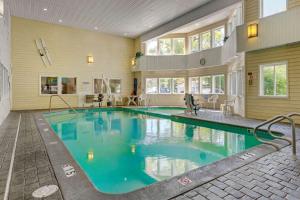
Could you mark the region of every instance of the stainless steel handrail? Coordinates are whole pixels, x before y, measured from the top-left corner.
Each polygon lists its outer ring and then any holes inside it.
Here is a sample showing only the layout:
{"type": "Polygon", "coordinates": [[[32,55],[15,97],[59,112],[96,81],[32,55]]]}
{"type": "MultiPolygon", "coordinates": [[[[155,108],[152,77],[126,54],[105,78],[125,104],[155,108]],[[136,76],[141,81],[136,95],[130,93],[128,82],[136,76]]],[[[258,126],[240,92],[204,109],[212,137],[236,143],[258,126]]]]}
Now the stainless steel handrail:
{"type": "Polygon", "coordinates": [[[289,120],[291,124],[292,136],[292,141],[290,138],[284,137],[279,137],[273,134],[272,130],[271,132],[271,127],[275,124],[281,122],[287,118],[283,117],[276,120],[269,124],[268,129],[268,133],[272,136],[278,139],[286,140],[287,141],[291,144],[292,144],[292,150],[294,155],[296,155],[296,126],[294,120],[291,118],[295,116],[300,116],[300,113],[290,113],[285,116],[292,119],[292,120],[293,121],[289,120]]]}
{"type": "Polygon", "coordinates": [[[296,116],[300,116],[300,113],[289,113],[291,114],[283,115],[279,115],[272,118],[266,121],[261,123],[255,127],[253,133],[256,139],[261,142],[265,144],[268,144],[273,146],[278,150],[279,150],[279,146],[272,142],[262,139],[257,136],[257,131],[262,127],[266,125],[268,125],[268,133],[273,137],[279,139],[285,140],[292,144],[292,147],[293,155],[296,155],[296,129],[294,119],[291,117],[296,116]],[[292,135],[292,140],[286,137],[282,136],[281,137],[276,135],[271,131],[271,127],[275,124],[280,122],[284,120],[288,120],[289,121],[291,125],[292,135]]]}
{"type": "Polygon", "coordinates": [[[52,98],[55,97],[59,97],[59,99],[63,101],[69,108],[77,114],[80,114],[68,103],[67,102],[67,101],[59,95],[52,95],[50,96],[49,107],[49,112],[51,112],[52,108],[52,98]]]}

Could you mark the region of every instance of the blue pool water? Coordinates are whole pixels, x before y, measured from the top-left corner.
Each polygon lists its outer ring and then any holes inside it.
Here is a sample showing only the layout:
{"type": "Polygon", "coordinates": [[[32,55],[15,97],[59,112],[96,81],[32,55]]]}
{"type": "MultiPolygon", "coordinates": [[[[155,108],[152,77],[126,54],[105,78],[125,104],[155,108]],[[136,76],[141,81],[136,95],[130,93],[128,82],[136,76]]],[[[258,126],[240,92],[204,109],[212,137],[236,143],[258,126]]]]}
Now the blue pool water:
{"type": "Polygon", "coordinates": [[[149,185],[184,173],[199,167],[204,166],[237,153],[245,150],[259,144],[252,135],[247,134],[246,129],[237,128],[233,127],[226,131],[222,130],[222,126],[217,124],[212,127],[199,126],[186,123],[186,121],[182,122],[173,121],[169,118],[159,118],[126,111],[121,109],[115,110],[107,110],[95,109],[93,110],[85,110],[77,117],[67,112],[44,114],[45,117],[54,131],[62,141],[73,157],[81,167],[94,185],[100,191],[106,193],[117,194],[126,193],[149,185]]]}

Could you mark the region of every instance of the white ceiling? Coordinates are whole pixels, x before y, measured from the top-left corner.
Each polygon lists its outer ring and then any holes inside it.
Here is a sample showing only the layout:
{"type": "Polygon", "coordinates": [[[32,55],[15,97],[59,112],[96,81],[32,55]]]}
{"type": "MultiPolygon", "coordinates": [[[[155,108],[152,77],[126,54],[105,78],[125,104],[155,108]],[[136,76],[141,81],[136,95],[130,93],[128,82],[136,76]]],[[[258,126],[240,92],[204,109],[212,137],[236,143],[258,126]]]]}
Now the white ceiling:
{"type": "Polygon", "coordinates": [[[194,21],[190,23],[180,27],[168,33],[168,34],[183,33],[188,33],[193,31],[204,27],[214,23],[219,22],[223,20],[227,19],[232,15],[234,11],[239,5],[240,4],[235,4],[231,6],[230,6],[216,12],[194,21]]]}
{"type": "Polygon", "coordinates": [[[132,37],[136,37],[152,29],[186,13],[212,0],[8,0],[10,5],[11,13],[14,16],[37,20],[51,23],[58,24],[85,29],[114,34],[122,36],[132,37]]]}

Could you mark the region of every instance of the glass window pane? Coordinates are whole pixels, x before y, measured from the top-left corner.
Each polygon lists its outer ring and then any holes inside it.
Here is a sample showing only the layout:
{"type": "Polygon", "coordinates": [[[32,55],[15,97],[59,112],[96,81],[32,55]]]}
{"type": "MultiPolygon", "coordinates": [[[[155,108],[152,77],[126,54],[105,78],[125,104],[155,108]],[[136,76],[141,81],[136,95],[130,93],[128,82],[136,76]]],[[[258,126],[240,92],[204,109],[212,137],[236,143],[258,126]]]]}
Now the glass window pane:
{"type": "Polygon", "coordinates": [[[207,32],[201,33],[201,50],[203,50],[211,48],[211,32],[209,31],[207,32]]]}
{"type": "Polygon", "coordinates": [[[287,0],[262,0],[262,17],[265,17],[287,10],[287,0]]]}
{"type": "Polygon", "coordinates": [[[157,55],[157,40],[151,40],[147,42],[146,45],[146,54],[149,55],[157,55]]]}
{"type": "Polygon", "coordinates": [[[237,72],[233,72],[231,78],[232,78],[231,83],[232,96],[233,94],[234,96],[237,95],[237,72]]]}
{"type": "Polygon", "coordinates": [[[223,75],[217,75],[213,77],[214,81],[214,86],[213,90],[215,94],[224,94],[225,92],[224,93],[225,85],[225,76],[223,75]]]}
{"type": "Polygon", "coordinates": [[[94,93],[97,94],[103,94],[107,93],[107,91],[103,80],[101,79],[94,79],[94,93]]]}
{"type": "Polygon", "coordinates": [[[41,94],[58,94],[58,77],[41,77],[41,94]]]}
{"type": "Polygon", "coordinates": [[[203,94],[211,94],[212,92],[212,76],[204,76],[200,77],[200,84],[201,82],[200,89],[200,93],[203,94]]]}
{"type": "Polygon", "coordinates": [[[62,78],[62,84],[61,82],[62,90],[62,94],[76,94],[76,78],[62,78]]]}
{"type": "Polygon", "coordinates": [[[276,65],[275,71],[276,81],[276,95],[281,96],[286,96],[287,94],[287,66],[285,65],[276,65]]]}
{"type": "Polygon", "coordinates": [[[158,79],[156,78],[147,78],[146,81],[146,94],[153,94],[158,93],[158,79]]]}
{"type": "Polygon", "coordinates": [[[173,93],[178,94],[184,94],[185,92],[185,78],[174,78],[173,81],[173,93]]]}
{"type": "Polygon", "coordinates": [[[190,37],[190,51],[193,52],[198,52],[199,50],[199,35],[197,34],[198,35],[194,35],[190,37]]]}
{"type": "Polygon", "coordinates": [[[195,94],[199,94],[200,88],[200,84],[199,77],[191,77],[189,78],[190,82],[189,80],[190,84],[190,93],[195,94]]]}
{"type": "Polygon", "coordinates": [[[174,38],[173,41],[173,51],[175,55],[181,55],[185,53],[185,39],[183,38],[174,38]]]}
{"type": "Polygon", "coordinates": [[[263,75],[263,95],[274,95],[274,86],[275,82],[274,77],[274,66],[264,66],[262,71],[263,75]]]}
{"type": "Polygon", "coordinates": [[[223,26],[221,27],[220,27],[214,30],[214,47],[216,47],[223,46],[224,42],[225,30],[223,26]]]}
{"type": "Polygon", "coordinates": [[[160,55],[170,55],[172,51],[172,44],[171,39],[160,39],[159,42],[159,49],[160,55]]]}
{"type": "Polygon", "coordinates": [[[172,79],[170,78],[160,78],[159,81],[159,93],[164,94],[170,94],[171,92],[172,83],[172,79]]]}
{"type": "Polygon", "coordinates": [[[110,90],[111,88],[111,93],[121,93],[121,80],[119,79],[111,79],[109,80],[110,90]]]}

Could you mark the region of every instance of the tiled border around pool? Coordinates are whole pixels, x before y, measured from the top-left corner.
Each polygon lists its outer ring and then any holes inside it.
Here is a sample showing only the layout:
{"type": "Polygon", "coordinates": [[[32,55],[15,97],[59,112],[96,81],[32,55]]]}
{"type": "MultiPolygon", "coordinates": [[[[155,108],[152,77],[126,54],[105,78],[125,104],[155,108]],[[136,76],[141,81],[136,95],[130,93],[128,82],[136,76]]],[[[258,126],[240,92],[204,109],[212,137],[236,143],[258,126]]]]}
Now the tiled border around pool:
{"type": "MultiPolygon", "coordinates": [[[[198,168],[194,170],[167,180],[159,182],[149,186],[126,194],[118,195],[114,195],[102,193],[95,189],[81,168],[77,164],[59,138],[58,138],[44,118],[42,113],[37,113],[35,116],[37,127],[45,143],[49,157],[57,178],[62,192],[65,199],[87,199],[91,200],[96,199],[113,200],[117,199],[124,200],[131,200],[135,199],[148,200],[169,199],[179,195],[229,172],[233,170],[241,167],[268,154],[276,151],[274,148],[267,145],[262,144],[240,153],[206,166],[198,168]],[[71,177],[67,178],[62,168],[64,164],[70,164],[76,169],[76,175],[71,177]],[[178,180],[186,177],[192,181],[192,182],[186,185],[179,184],[178,180]],[[247,159],[241,159],[241,156],[247,153],[254,156],[250,157],[247,159]]],[[[286,142],[278,140],[273,140],[282,148],[288,145],[286,142]]]]}

